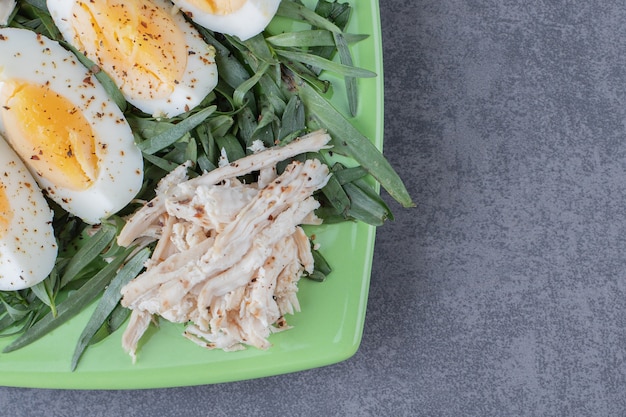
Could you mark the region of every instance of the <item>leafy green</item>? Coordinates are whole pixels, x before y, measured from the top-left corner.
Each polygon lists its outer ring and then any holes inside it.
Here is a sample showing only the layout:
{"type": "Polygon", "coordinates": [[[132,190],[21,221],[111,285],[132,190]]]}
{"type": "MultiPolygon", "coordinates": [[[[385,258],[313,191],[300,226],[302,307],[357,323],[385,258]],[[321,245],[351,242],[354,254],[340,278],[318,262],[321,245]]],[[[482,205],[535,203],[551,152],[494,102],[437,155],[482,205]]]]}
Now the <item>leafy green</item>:
{"type": "Polygon", "coordinates": [[[216,109],[214,105],[201,110],[177,123],[173,125],[168,129],[137,144],[144,154],[148,154],[150,155],[162,150],[173,144],[180,139],[186,134],[206,120],[216,109]]]}
{"type": "MultiPolygon", "coordinates": [[[[58,314],[55,316],[50,312],[30,327],[19,337],[2,350],[5,353],[10,352],[25,346],[39,339],[78,314],[95,300],[102,292],[110,282],[116,271],[124,261],[124,257],[120,256],[115,258],[77,290],[69,294],[67,298],[57,306],[58,314]]],[[[129,254],[131,250],[127,249],[125,254],[129,254]]]]}
{"type": "Polygon", "coordinates": [[[79,338],[71,363],[71,370],[75,369],[81,356],[90,342],[106,321],[117,306],[121,298],[121,288],[140,273],[144,264],[149,257],[150,253],[149,249],[144,249],[134,256],[122,267],[114,278],[110,282],[103,294],[95,310],[92,314],[82,333],[79,338]]]}
{"type": "Polygon", "coordinates": [[[79,236],[78,239],[84,239],[85,244],[82,245],[66,266],[63,274],[61,278],[61,285],[62,287],[71,281],[75,279],[78,274],[88,265],[97,258],[101,256],[102,251],[111,244],[116,235],[117,231],[115,225],[104,223],[94,235],[88,238],[85,236],[79,236]]]}
{"type": "MultiPolygon", "coordinates": [[[[287,32],[267,37],[265,40],[275,47],[289,47],[304,48],[322,46],[334,48],[336,46],[336,42],[331,31],[318,29],[311,29],[298,32],[287,32]]],[[[355,43],[363,40],[367,38],[367,35],[348,34],[342,34],[347,44],[355,43]]]]}
{"type": "Polygon", "coordinates": [[[411,198],[400,177],[379,150],[355,127],[321,95],[306,82],[292,73],[290,85],[298,94],[307,110],[309,120],[318,126],[326,128],[332,137],[333,152],[348,156],[354,159],[376,179],[389,193],[395,199],[405,207],[410,207],[414,205],[411,198]]]}

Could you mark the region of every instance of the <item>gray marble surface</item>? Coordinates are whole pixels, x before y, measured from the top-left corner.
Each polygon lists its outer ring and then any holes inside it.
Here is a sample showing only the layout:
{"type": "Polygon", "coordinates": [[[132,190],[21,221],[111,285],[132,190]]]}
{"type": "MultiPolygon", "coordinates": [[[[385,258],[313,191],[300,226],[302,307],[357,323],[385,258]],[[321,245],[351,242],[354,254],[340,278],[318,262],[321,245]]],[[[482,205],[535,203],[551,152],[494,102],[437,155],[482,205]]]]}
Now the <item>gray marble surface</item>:
{"type": "Polygon", "coordinates": [[[337,365],[264,379],[197,387],[136,391],[61,391],[0,388],[0,411],[7,416],[333,416],[610,416],[626,414],[626,31],[626,8],[618,1],[380,0],[383,28],[386,98],[385,137],[386,155],[403,176],[419,207],[406,211],[392,203],[397,218],[378,231],[366,322],[361,347],[354,357],[337,365]]]}

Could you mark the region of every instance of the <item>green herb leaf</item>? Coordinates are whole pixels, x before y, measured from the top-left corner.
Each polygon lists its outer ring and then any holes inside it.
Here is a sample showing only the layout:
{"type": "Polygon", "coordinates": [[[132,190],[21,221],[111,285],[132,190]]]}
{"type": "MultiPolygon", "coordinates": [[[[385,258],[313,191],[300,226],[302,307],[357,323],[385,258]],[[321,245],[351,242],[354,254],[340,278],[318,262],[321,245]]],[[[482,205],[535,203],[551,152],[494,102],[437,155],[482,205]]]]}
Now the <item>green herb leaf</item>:
{"type": "Polygon", "coordinates": [[[217,145],[221,152],[223,150],[228,158],[228,161],[231,162],[241,158],[245,156],[245,152],[243,148],[237,138],[233,135],[230,134],[223,137],[216,138],[217,145]]]}
{"type": "MultiPolygon", "coordinates": [[[[334,48],[336,44],[332,33],[338,33],[325,30],[315,29],[296,32],[288,32],[275,35],[266,38],[266,41],[276,47],[283,47],[304,48],[324,46],[334,48]]],[[[368,35],[364,35],[344,33],[342,35],[346,41],[347,44],[353,44],[368,38],[368,35]]]]}
{"type": "Polygon", "coordinates": [[[301,101],[295,94],[288,102],[281,119],[281,125],[279,131],[278,138],[282,145],[288,143],[296,138],[304,132],[306,128],[305,112],[301,101]]]}
{"type": "Polygon", "coordinates": [[[323,70],[327,70],[338,74],[344,76],[363,78],[369,78],[376,77],[376,73],[369,70],[349,65],[341,64],[329,60],[315,55],[301,52],[276,49],[277,54],[289,60],[297,61],[323,70]]]}
{"type": "Polygon", "coordinates": [[[50,308],[54,317],[57,313],[55,299],[55,284],[59,280],[57,271],[55,267],[51,273],[49,277],[48,277],[31,288],[32,291],[37,297],[40,300],[50,308]]]}
{"type": "Polygon", "coordinates": [[[355,127],[321,95],[302,80],[294,79],[290,86],[297,91],[307,110],[307,118],[317,121],[317,127],[321,126],[327,129],[333,139],[333,151],[352,158],[371,174],[395,200],[405,207],[411,207],[415,206],[402,180],[377,147],[355,127]]]}
{"type": "Polygon", "coordinates": [[[291,0],[282,0],[276,14],[275,15],[298,21],[304,21],[315,27],[318,27],[333,32],[341,32],[341,29],[331,22],[312,10],[303,5],[291,0]]]}
{"type": "MultiPolygon", "coordinates": [[[[345,76],[344,79],[346,86],[350,115],[355,116],[357,112],[358,98],[357,81],[355,77],[351,76],[345,76]]],[[[341,64],[352,66],[353,62],[349,48],[344,36],[342,34],[334,33],[334,39],[338,50],[341,64]]]]}
{"type": "Polygon", "coordinates": [[[249,78],[237,87],[233,95],[233,100],[237,108],[244,106],[244,99],[246,94],[254,87],[269,68],[271,66],[265,62],[261,64],[254,76],[249,78]]]}
{"type": "MultiPolygon", "coordinates": [[[[107,265],[78,289],[70,294],[63,302],[58,305],[58,313],[55,318],[50,312],[40,320],[34,324],[19,337],[3,349],[3,353],[11,352],[34,342],[66,322],[78,314],[100,295],[124,260],[124,257],[120,256],[107,265]]],[[[126,253],[130,253],[130,248],[126,253]]]]}
{"type": "Polygon", "coordinates": [[[47,4],[45,0],[24,0],[24,3],[30,4],[30,5],[35,7],[41,10],[47,11],[47,4]]]}
{"type": "Polygon", "coordinates": [[[46,31],[42,31],[44,35],[51,39],[58,40],[63,39],[59,31],[53,21],[46,8],[44,7],[43,9],[35,5],[32,10],[33,14],[39,18],[43,27],[46,31]]]}
{"type": "Polygon", "coordinates": [[[8,302],[5,298],[0,296],[0,301],[2,302],[4,309],[6,313],[11,319],[14,323],[18,322],[24,318],[29,312],[29,311],[26,305],[16,304],[12,304],[8,302]]]}
{"type": "Polygon", "coordinates": [[[368,190],[367,184],[361,184],[358,182],[345,184],[343,187],[347,194],[350,200],[350,205],[346,214],[353,219],[358,220],[370,225],[379,226],[383,225],[385,220],[391,217],[391,212],[388,207],[378,195],[368,190]]]}
{"type": "Polygon", "coordinates": [[[74,371],[82,355],[93,337],[118,304],[121,298],[121,288],[138,275],[150,254],[149,249],[143,249],[130,259],[119,271],[107,287],[102,296],[78,340],[71,363],[71,370],[74,371]]]}
{"type": "Polygon", "coordinates": [[[61,288],[71,281],[75,279],[78,274],[89,264],[100,255],[101,252],[112,242],[116,235],[117,231],[116,227],[107,223],[103,223],[100,228],[93,236],[86,240],[84,245],[80,248],[72,258],[66,268],[61,278],[61,288]]]}
{"type": "Polygon", "coordinates": [[[216,110],[216,106],[211,106],[201,110],[194,114],[184,119],[167,130],[142,142],[139,143],[138,146],[144,154],[151,155],[173,144],[190,131],[206,120],[216,110]]]}

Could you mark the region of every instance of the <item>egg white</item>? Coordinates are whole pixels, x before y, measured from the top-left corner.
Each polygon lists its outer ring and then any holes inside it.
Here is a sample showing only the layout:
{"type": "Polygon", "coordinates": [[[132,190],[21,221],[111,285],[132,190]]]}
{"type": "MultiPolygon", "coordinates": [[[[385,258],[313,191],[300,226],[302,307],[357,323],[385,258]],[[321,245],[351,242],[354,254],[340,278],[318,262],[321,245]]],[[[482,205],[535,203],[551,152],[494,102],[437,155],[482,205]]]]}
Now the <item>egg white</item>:
{"type": "MultiPolygon", "coordinates": [[[[89,188],[82,190],[74,190],[55,184],[34,169],[26,156],[22,158],[44,193],[66,210],[88,223],[95,224],[126,206],[135,196],[142,186],[143,178],[143,157],[135,144],[132,132],[123,114],[95,78],[73,55],[58,43],[28,30],[13,28],[1,28],[0,33],[0,98],[5,84],[15,79],[46,86],[68,99],[83,115],[91,126],[95,135],[95,150],[99,167],[98,174],[89,188]]],[[[0,116],[0,132],[10,144],[19,139],[9,137],[3,118],[0,116]]]]}
{"type": "MultiPolygon", "coordinates": [[[[172,5],[169,1],[159,0],[152,0],[151,3],[169,13],[177,27],[183,33],[187,50],[186,67],[183,77],[178,81],[170,95],[163,97],[154,97],[152,91],[132,91],[125,81],[129,76],[126,68],[118,68],[107,72],[116,83],[127,101],[142,111],[156,117],[174,117],[194,108],[213,90],[218,81],[218,73],[215,61],[215,49],[206,43],[196,29],[187,21],[181,13],[174,10],[172,5]]],[[[79,0],[47,0],[48,9],[55,23],[65,40],[84,53],[93,61],[107,67],[104,63],[81,42],[81,33],[74,25],[72,9],[76,3],[86,3],[79,0]]]]}
{"type": "Polygon", "coordinates": [[[185,0],[172,0],[180,9],[187,13],[194,22],[210,30],[224,34],[236,36],[241,40],[244,41],[260,33],[265,29],[276,13],[280,4],[280,0],[246,0],[242,7],[230,13],[222,14],[216,14],[208,13],[185,0]]]}
{"type": "Polygon", "coordinates": [[[0,230],[0,290],[5,291],[22,289],[35,285],[47,277],[54,266],[58,249],[52,225],[53,213],[38,186],[26,167],[17,155],[1,136],[0,139],[0,183],[9,202],[12,216],[6,231],[0,230]]]}
{"type": "Polygon", "coordinates": [[[0,25],[6,25],[12,13],[16,6],[16,1],[14,0],[4,0],[0,1],[0,25]]]}

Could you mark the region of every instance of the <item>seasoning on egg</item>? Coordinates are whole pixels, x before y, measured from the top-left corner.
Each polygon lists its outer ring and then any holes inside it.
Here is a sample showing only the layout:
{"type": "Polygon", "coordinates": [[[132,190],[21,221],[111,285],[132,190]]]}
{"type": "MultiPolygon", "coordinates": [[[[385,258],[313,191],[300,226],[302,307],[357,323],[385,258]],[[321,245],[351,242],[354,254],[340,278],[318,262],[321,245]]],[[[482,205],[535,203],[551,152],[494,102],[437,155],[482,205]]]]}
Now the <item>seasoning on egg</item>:
{"type": "Polygon", "coordinates": [[[70,43],[94,62],[113,79],[127,101],[146,113],[158,117],[174,117],[197,106],[215,87],[218,79],[214,48],[206,43],[198,32],[184,17],[180,12],[174,12],[170,1],[158,0],[137,0],[130,2],[119,0],[98,1],[62,0],[47,0],[47,6],[54,21],[66,41],[70,43]]]}
{"type": "Polygon", "coordinates": [[[206,28],[224,34],[233,35],[244,41],[262,32],[267,26],[276,13],[280,4],[280,0],[214,0],[210,1],[204,0],[172,0],[175,4],[188,14],[193,21],[206,28]]]}
{"type": "Polygon", "coordinates": [[[24,164],[4,139],[0,138],[0,291],[10,291],[23,289],[37,284],[47,277],[54,266],[58,250],[52,224],[53,213],[39,188],[35,185],[35,181],[24,164]]]}
{"type": "Polygon", "coordinates": [[[122,112],[108,96],[105,89],[77,59],[57,42],[25,29],[0,28],[0,66],[2,73],[0,81],[0,132],[26,165],[44,193],[66,210],[88,223],[94,224],[122,209],[135,197],[143,183],[143,158],[134,141],[134,136],[122,112]]]}

